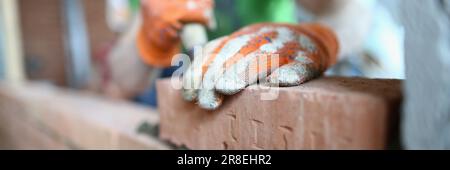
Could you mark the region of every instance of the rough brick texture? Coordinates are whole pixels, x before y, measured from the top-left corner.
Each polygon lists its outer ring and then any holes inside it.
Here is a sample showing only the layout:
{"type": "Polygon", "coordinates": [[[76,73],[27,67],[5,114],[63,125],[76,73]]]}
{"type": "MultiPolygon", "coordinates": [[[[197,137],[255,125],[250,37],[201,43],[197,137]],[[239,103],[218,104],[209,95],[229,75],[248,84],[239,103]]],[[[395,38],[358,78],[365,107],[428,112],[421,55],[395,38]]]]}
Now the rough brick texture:
{"type": "Polygon", "coordinates": [[[317,79],[297,87],[281,88],[273,88],[280,93],[278,99],[270,101],[260,101],[260,96],[268,90],[249,88],[236,95],[227,97],[223,105],[217,111],[206,111],[201,109],[193,103],[183,101],[179,90],[172,88],[170,79],[157,82],[160,118],[160,137],[179,145],[184,145],[191,149],[385,149],[390,135],[397,130],[394,125],[397,119],[399,106],[402,98],[401,91],[401,80],[382,80],[372,79],[331,77],[317,79]]]}
{"type": "Polygon", "coordinates": [[[145,122],[151,125],[157,124],[159,120],[158,116],[154,110],[135,105],[121,101],[110,100],[93,95],[61,89],[46,85],[30,84],[19,85],[3,84],[0,83],[0,148],[3,149],[169,149],[169,147],[157,139],[148,135],[142,134],[137,131],[140,124],[145,122]]]}

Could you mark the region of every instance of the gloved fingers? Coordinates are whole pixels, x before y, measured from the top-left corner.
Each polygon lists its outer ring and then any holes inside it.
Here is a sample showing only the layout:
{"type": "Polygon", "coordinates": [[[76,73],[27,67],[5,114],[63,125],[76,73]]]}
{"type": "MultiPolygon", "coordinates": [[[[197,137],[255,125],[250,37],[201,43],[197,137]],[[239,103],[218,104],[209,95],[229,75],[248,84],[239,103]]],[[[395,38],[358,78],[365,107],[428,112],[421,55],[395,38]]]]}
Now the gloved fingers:
{"type": "MultiPolygon", "coordinates": [[[[239,92],[249,85],[256,83],[258,79],[265,78],[273,71],[283,65],[294,62],[294,57],[299,54],[298,50],[302,48],[297,40],[295,33],[292,29],[285,27],[265,27],[255,26],[249,29],[243,30],[232,35],[219,45],[219,48],[208,58],[203,67],[204,73],[201,89],[198,96],[199,100],[199,104],[202,108],[209,109],[214,109],[220,106],[223,97],[219,94],[231,95],[239,92]]],[[[300,74],[293,73],[295,76],[300,74]]],[[[294,73],[297,67],[294,67],[294,73]]],[[[285,84],[288,85],[290,81],[285,84]]]]}
{"type": "Polygon", "coordinates": [[[218,47],[226,37],[222,37],[211,41],[205,45],[203,49],[196,49],[194,52],[194,59],[193,61],[186,72],[184,73],[183,78],[183,87],[182,94],[184,99],[188,101],[193,101],[197,100],[198,96],[198,92],[201,88],[203,76],[203,67],[207,61],[209,57],[213,56],[214,50],[214,49],[218,47]]]}
{"type": "Polygon", "coordinates": [[[247,87],[248,85],[256,83],[258,79],[262,74],[264,70],[258,68],[258,64],[266,62],[261,55],[259,50],[256,52],[252,53],[245,57],[241,59],[236,63],[227,68],[224,74],[219,78],[215,84],[216,91],[222,94],[227,95],[232,95],[237,93],[247,87]]]}
{"type": "Polygon", "coordinates": [[[179,37],[179,34],[177,29],[171,26],[172,27],[168,27],[163,30],[165,32],[166,32],[169,38],[172,39],[179,37]]]}
{"type": "Polygon", "coordinates": [[[189,67],[187,71],[184,73],[183,80],[183,84],[182,93],[183,99],[185,99],[187,101],[194,101],[197,99],[198,95],[198,90],[200,87],[201,83],[201,71],[197,70],[193,67],[189,67]],[[200,71],[200,74],[197,73],[199,73],[200,71]]]}
{"type": "Polygon", "coordinates": [[[248,35],[234,36],[230,36],[223,39],[220,43],[213,51],[206,61],[202,66],[203,75],[202,86],[199,92],[198,98],[198,103],[202,108],[211,110],[216,108],[220,106],[223,100],[223,96],[216,92],[215,85],[217,81],[225,72],[228,67],[233,65],[248,54],[258,49],[256,48],[251,48],[243,52],[241,49],[251,42],[256,41],[255,37],[258,34],[246,34],[248,35]]]}
{"type": "Polygon", "coordinates": [[[182,30],[183,26],[183,24],[182,23],[178,21],[175,21],[171,23],[170,26],[172,29],[177,31],[177,32],[181,30],[182,30]]]}
{"type": "Polygon", "coordinates": [[[199,90],[198,99],[198,104],[201,108],[209,110],[214,110],[218,108],[222,103],[223,99],[223,95],[222,95],[218,93],[213,89],[208,89],[204,88],[199,90]]]}
{"type": "Polygon", "coordinates": [[[271,75],[267,77],[267,82],[272,86],[278,86],[283,87],[294,86],[299,85],[307,81],[319,76],[321,74],[310,64],[306,64],[302,62],[297,62],[297,61],[285,65],[275,70],[271,75]]]}
{"type": "Polygon", "coordinates": [[[215,92],[214,85],[215,80],[216,82],[216,76],[220,75],[222,71],[220,66],[215,59],[222,57],[223,56],[219,56],[217,49],[224,44],[228,37],[224,37],[213,41],[209,43],[205,46],[203,59],[203,63],[194,63],[195,66],[199,66],[197,74],[202,78],[200,90],[199,88],[198,93],[198,104],[201,108],[209,110],[213,110],[217,108],[222,104],[223,96],[215,92]]]}
{"type": "Polygon", "coordinates": [[[292,60],[288,57],[296,51],[291,49],[297,48],[291,45],[294,39],[293,32],[286,28],[270,28],[261,33],[250,41],[249,46],[258,49],[251,51],[253,50],[244,49],[240,51],[245,54],[244,57],[233,57],[227,61],[226,66],[231,65],[219,79],[216,84],[217,91],[226,95],[231,95],[237,93],[249,85],[256,83],[260,79],[266,78],[269,73],[292,60]]]}
{"type": "MultiPolygon", "coordinates": [[[[222,41],[218,47],[213,50],[212,55],[210,55],[206,61],[202,66],[203,74],[202,86],[199,92],[199,103],[200,107],[207,109],[214,109],[220,106],[222,100],[222,96],[216,92],[215,85],[219,78],[224,74],[227,67],[232,65],[235,63],[226,63],[229,61],[239,61],[241,58],[247,56],[240,53],[242,52],[241,48],[245,46],[250,41],[254,38],[255,34],[250,35],[244,35],[237,37],[233,36],[233,35],[226,38],[222,41]],[[239,58],[240,59],[232,60],[235,58],[239,58]]],[[[248,53],[252,52],[251,49],[248,53]]]]}
{"type": "Polygon", "coordinates": [[[147,22],[143,24],[143,30],[147,38],[153,42],[157,44],[162,48],[166,48],[167,46],[171,46],[179,37],[179,31],[177,28],[179,23],[175,22],[172,22],[163,21],[159,22],[151,23],[147,22]]]}
{"type": "Polygon", "coordinates": [[[199,106],[205,109],[212,110],[220,106],[221,102],[221,96],[216,93],[214,87],[214,83],[216,82],[217,78],[222,72],[223,71],[219,68],[213,67],[215,68],[211,69],[211,65],[204,75],[202,81],[198,96],[198,102],[199,106]]]}
{"type": "Polygon", "coordinates": [[[207,60],[202,67],[204,72],[204,75],[202,83],[202,88],[205,88],[209,90],[215,90],[215,85],[218,80],[226,71],[229,67],[234,65],[235,63],[229,61],[234,61],[239,62],[242,58],[246,58],[246,55],[239,52],[243,51],[240,49],[245,46],[251,40],[253,35],[242,35],[244,36],[226,38],[219,46],[219,48],[216,48],[211,56],[207,60]]]}

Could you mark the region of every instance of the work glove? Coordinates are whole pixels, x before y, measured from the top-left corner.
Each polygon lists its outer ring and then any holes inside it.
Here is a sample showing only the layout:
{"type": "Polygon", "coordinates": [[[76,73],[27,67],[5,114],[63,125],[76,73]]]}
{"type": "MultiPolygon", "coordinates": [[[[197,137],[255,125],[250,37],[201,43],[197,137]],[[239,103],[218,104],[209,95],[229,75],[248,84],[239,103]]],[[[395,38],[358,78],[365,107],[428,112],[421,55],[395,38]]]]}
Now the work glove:
{"type": "Polygon", "coordinates": [[[210,28],[214,27],[215,23],[213,15],[213,8],[214,4],[212,0],[142,0],[142,26],[138,34],[137,44],[140,55],[145,63],[155,67],[169,67],[171,64],[172,57],[180,52],[180,32],[183,28],[185,24],[192,23],[196,23],[204,25],[210,28]]]}
{"type": "Polygon", "coordinates": [[[214,40],[205,45],[203,50],[200,56],[195,56],[192,64],[186,71],[183,77],[183,98],[188,101],[197,101],[200,107],[205,109],[212,110],[218,108],[221,104],[223,99],[223,95],[232,95],[237,93],[252,84],[254,84],[261,80],[272,86],[295,86],[319,76],[328,68],[336,62],[338,51],[338,42],[335,34],[328,28],[319,24],[312,23],[295,25],[287,24],[281,24],[264,23],[248,26],[228,36],[214,40]]]}

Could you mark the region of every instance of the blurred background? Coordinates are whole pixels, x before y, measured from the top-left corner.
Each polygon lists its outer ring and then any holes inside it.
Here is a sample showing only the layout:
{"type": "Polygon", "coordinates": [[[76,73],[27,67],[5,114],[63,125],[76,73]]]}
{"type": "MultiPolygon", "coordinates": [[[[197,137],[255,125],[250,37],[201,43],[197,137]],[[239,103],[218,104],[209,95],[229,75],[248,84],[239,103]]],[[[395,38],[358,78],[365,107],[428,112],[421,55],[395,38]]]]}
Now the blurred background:
{"type": "MultiPolygon", "coordinates": [[[[77,87],[88,81],[88,77],[94,72],[93,67],[97,66],[100,59],[107,54],[113,44],[127,28],[131,25],[133,18],[139,10],[139,0],[98,0],[94,1],[74,0],[19,0],[12,2],[15,9],[2,4],[2,15],[1,29],[2,45],[1,76],[5,77],[5,70],[8,66],[5,47],[10,44],[4,41],[11,41],[16,42],[16,49],[9,50],[17,52],[21,61],[13,62],[17,65],[9,67],[21,67],[23,77],[32,80],[44,81],[61,86],[77,87]],[[5,27],[11,27],[13,33],[5,27]]],[[[388,9],[397,10],[396,4],[389,1],[382,1],[368,0],[362,2],[361,9],[375,11],[370,18],[361,18],[372,22],[363,31],[368,32],[364,39],[363,48],[349,55],[362,55],[366,57],[357,57],[353,60],[345,61],[349,65],[360,62],[364,63],[365,67],[372,67],[364,69],[349,67],[345,68],[337,67],[335,71],[341,74],[376,77],[404,78],[403,53],[403,31],[401,26],[388,9]],[[376,63],[389,55],[390,63],[376,63]],[[382,69],[376,69],[382,66],[387,67],[382,69]]],[[[218,26],[215,30],[209,32],[209,39],[213,39],[233,32],[246,25],[261,22],[287,22],[291,23],[309,21],[313,20],[310,15],[302,10],[296,10],[295,0],[279,0],[260,3],[254,0],[237,1],[233,0],[218,0],[216,4],[215,14],[218,26]]],[[[367,22],[363,20],[358,22],[352,21],[354,25],[367,22]]]]}
{"type": "MultiPolygon", "coordinates": [[[[330,25],[338,31],[349,45],[349,49],[343,49],[343,59],[325,74],[330,75],[353,76],[361,77],[399,79],[404,80],[404,120],[412,123],[404,123],[405,138],[415,142],[404,142],[411,148],[450,148],[450,142],[450,102],[449,98],[450,92],[449,72],[450,9],[448,0],[430,0],[421,4],[417,1],[387,0],[365,0],[321,1],[322,5],[316,7],[307,1],[300,3],[295,0],[215,0],[215,14],[217,25],[216,29],[207,31],[208,40],[229,34],[246,25],[261,22],[282,22],[293,23],[317,21],[330,25]],[[345,12],[335,11],[334,7],[342,5],[338,9],[346,9],[345,12]],[[431,137],[440,142],[428,142],[431,137]],[[435,131],[444,127],[445,130],[435,131]]],[[[129,121],[132,125],[123,125],[126,132],[135,133],[136,127],[145,134],[157,135],[157,125],[152,125],[156,120],[150,116],[157,111],[145,109],[156,108],[157,104],[152,76],[161,77],[170,76],[170,71],[150,69],[143,77],[144,81],[131,86],[141,89],[126,95],[118,95],[120,90],[110,82],[113,67],[108,60],[113,53],[134,54],[128,50],[115,51],[133,32],[140,9],[140,0],[0,0],[0,79],[4,90],[30,81],[41,86],[63,88],[75,94],[81,93],[95,96],[96,100],[91,102],[93,107],[105,100],[128,104],[113,106],[130,109],[126,112],[139,112],[137,117],[146,117],[144,122],[133,119],[129,121]],[[131,102],[140,106],[127,105],[131,102]]],[[[129,70],[114,80],[120,82],[126,82],[141,70],[129,70]]],[[[45,99],[45,104],[61,103],[56,97],[45,99]]],[[[8,108],[13,99],[3,99],[2,109],[8,108]]],[[[128,41],[130,46],[135,46],[133,39],[128,41]]],[[[145,141],[151,145],[156,141],[145,141]]],[[[28,91],[21,88],[15,88],[20,91],[28,91]]],[[[34,96],[45,95],[40,92],[34,96]]],[[[51,92],[46,96],[53,96],[51,92]]],[[[141,66],[130,65],[136,68],[141,66]]]]}

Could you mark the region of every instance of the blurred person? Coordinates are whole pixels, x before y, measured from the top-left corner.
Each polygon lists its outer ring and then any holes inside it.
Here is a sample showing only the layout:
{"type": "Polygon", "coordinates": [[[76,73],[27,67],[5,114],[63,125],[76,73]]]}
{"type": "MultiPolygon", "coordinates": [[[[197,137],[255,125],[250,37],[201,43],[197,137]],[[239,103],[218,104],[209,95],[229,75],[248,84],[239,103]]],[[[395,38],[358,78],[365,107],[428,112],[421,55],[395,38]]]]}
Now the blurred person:
{"type": "Polygon", "coordinates": [[[392,78],[405,79],[404,68],[404,54],[403,45],[404,37],[403,28],[394,19],[386,8],[382,4],[375,0],[298,0],[300,7],[305,10],[297,10],[297,15],[300,22],[316,21],[332,27],[336,32],[342,45],[340,56],[342,56],[339,63],[327,72],[328,75],[362,76],[372,78],[392,78]]]}
{"type": "MultiPolygon", "coordinates": [[[[402,53],[398,48],[386,49],[386,44],[381,43],[394,34],[394,38],[386,40],[396,45],[400,42],[396,32],[389,31],[395,26],[384,24],[374,12],[379,6],[373,1],[347,0],[274,0],[216,1],[217,5],[213,9],[213,1],[181,0],[158,1],[154,0],[142,0],[140,10],[133,19],[131,25],[124,31],[107,58],[109,79],[104,87],[107,94],[122,98],[131,98],[155,106],[156,104],[154,82],[156,78],[170,76],[176,68],[170,66],[171,57],[181,51],[181,33],[186,23],[198,23],[210,28],[214,26],[213,21],[217,21],[217,29],[208,33],[209,39],[213,39],[232,34],[238,29],[246,25],[263,22],[280,22],[293,24],[297,22],[317,22],[331,29],[336,35],[339,46],[339,53],[337,53],[338,64],[326,73],[329,74],[400,78],[402,77],[402,63],[396,61],[401,61],[402,53]],[[198,13],[211,13],[198,17],[189,12],[182,12],[191,8],[197,8],[197,3],[207,3],[206,7],[198,8],[198,13]],[[177,4],[180,8],[173,8],[169,10],[170,3],[177,4]],[[157,32],[158,28],[167,28],[165,33],[157,32]],[[178,18],[171,18],[171,13],[176,13],[178,18]],[[163,41],[158,40],[158,36],[162,36],[163,41]],[[158,48],[149,49],[157,44],[158,48]],[[212,13],[215,9],[215,19],[212,13]],[[373,65],[367,63],[375,63],[375,70],[373,65]]],[[[214,98],[205,103],[212,103],[214,98]]],[[[381,16],[385,19],[390,16],[381,16]]]]}

